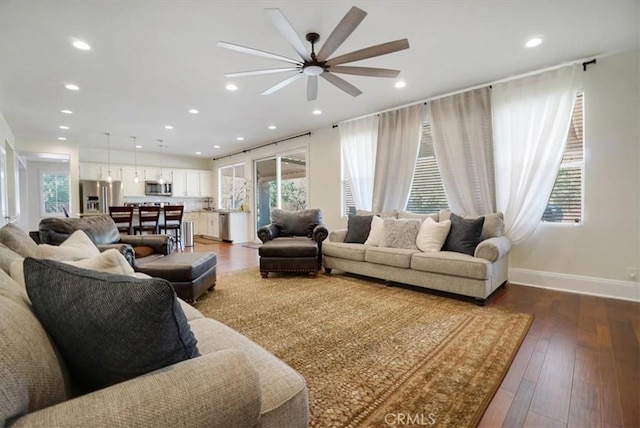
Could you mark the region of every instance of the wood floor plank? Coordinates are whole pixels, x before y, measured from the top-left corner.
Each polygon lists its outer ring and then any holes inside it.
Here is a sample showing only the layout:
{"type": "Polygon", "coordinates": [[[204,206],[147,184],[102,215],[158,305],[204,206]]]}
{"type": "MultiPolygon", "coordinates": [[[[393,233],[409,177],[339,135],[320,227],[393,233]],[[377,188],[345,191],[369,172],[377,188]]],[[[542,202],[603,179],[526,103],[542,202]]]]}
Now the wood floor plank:
{"type": "Polygon", "coordinates": [[[599,303],[597,310],[598,321],[597,334],[598,338],[600,375],[601,399],[602,422],[604,427],[623,427],[622,409],[620,399],[620,393],[617,376],[615,370],[615,360],[611,340],[607,314],[604,301],[599,303]]]}
{"type": "Polygon", "coordinates": [[[563,428],[567,426],[565,423],[558,421],[552,419],[545,416],[532,411],[530,411],[527,415],[526,419],[523,426],[526,428],[563,428]]]}
{"type": "Polygon", "coordinates": [[[600,389],[598,384],[589,382],[579,379],[574,379],[572,386],[571,400],[568,427],[571,428],[597,428],[602,427],[602,418],[600,406],[600,389]]]}
{"type": "Polygon", "coordinates": [[[535,389],[536,383],[525,379],[523,379],[518,390],[513,399],[512,404],[508,411],[502,426],[505,427],[521,427],[523,426],[528,413],[531,402],[535,389]]]}
{"type": "Polygon", "coordinates": [[[501,426],[512,404],[515,394],[514,392],[501,388],[496,393],[484,414],[477,428],[493,428],[501,426]]]}

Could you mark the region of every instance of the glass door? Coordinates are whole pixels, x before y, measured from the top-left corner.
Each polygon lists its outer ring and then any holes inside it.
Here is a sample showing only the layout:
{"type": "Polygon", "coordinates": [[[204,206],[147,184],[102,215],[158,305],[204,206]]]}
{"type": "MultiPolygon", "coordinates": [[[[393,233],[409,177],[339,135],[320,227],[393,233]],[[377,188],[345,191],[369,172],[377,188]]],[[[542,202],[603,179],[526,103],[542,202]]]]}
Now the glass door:
{"type": "Polygon", "coordinates": [[[270,213],[273,208],[281,208],[287,210],[302,210],[307,208],[307,185],[306,154],[304,150],[255,161],[255,191],[257,228],[270,223],[270,213]]]}

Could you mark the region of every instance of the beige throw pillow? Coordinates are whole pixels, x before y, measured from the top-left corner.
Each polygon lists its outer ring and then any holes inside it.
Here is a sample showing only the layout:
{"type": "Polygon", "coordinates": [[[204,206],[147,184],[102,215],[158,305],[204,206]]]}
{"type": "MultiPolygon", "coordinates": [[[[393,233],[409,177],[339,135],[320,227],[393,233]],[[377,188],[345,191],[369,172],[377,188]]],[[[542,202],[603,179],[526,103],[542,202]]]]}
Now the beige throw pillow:
{"type": "Polygon", "coordinates": [[[66,239],[63,243],[58,246],[43,244],[37,246],[34,257],[40,259],[50,259],[60,261],[67,261],[80,260],[94,257],[100,254],[99,250],[84,231],[78,229],[66,239]]]}
{"type": "Polygon", "coordinates": [[[441,251],[442,248],[451,228],[451,220],[446,220],[439,222],[434,221],[432,218],[427,218],[422,224],[416,240],[417,247],[423,252],[436,252],[441,251]]]}
{"type": "Polygon", "coordinates": [[[384,220],[378,216],[373,216],[371,223],[371,228],[367,239],[364,243],[364,245],[376,246],[380,246],[382,240],[384,235],[384,220]]]}

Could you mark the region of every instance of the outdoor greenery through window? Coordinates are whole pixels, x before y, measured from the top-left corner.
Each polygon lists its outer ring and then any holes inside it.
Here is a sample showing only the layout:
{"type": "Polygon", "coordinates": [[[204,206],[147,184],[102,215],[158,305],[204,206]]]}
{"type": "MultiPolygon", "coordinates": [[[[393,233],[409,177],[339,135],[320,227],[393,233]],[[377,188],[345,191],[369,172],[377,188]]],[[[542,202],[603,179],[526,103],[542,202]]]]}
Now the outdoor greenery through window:
{"type": "Polygon", "coordinates": [[[47,216],[64,215],[65,210],[69,211],[70,201],[69,172],[42,172],[41,179],[42,215],[47,216]]]}
{"type": "Polygon", "coordinates": [[[244,204],[246,208],[248,194],[247,181],[245,178],[244,163],[224,167],[219,169],[219,207],[223,209],[241,209],[244,204]]]}
{"type": "Polygon", "coordinates": [[[582,222],[583,198],[584,156],[583,111],[583,93],[579,93],[575,103],[563,158],[557,178],[546,209],[542,217],[542,221],[569,223],[578,223],[582,222]]]}

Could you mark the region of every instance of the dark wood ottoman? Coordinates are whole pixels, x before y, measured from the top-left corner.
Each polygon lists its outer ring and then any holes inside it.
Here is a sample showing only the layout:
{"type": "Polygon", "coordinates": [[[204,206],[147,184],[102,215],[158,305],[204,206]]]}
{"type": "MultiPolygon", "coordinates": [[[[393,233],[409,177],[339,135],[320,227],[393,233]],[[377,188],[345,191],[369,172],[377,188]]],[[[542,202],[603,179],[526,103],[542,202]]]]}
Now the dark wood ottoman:
{"type": "Polygon", "coordinates": [[[259,249],[260,261],[260,272],[262,277],[266,278],[269,272],[307,272],[316,278],[319,267],[319,252],[318,243],[311,239],[304,237],[285,237],[274,239],[266,242],[261,245],[259,249]]]}
{"type": "Polygon", "coordinates": [[[153,277],[158,277],[166,279],[171,282],[178,297],[191,304],[195,303],[197,298],[206,290],[211,291],[215,287],[216,277],[217,258],[216,254],[212,252],[206,253],[175,253],[162,257],[141,265],[136,265],[135,271],[144,273],[153,277]]]}

